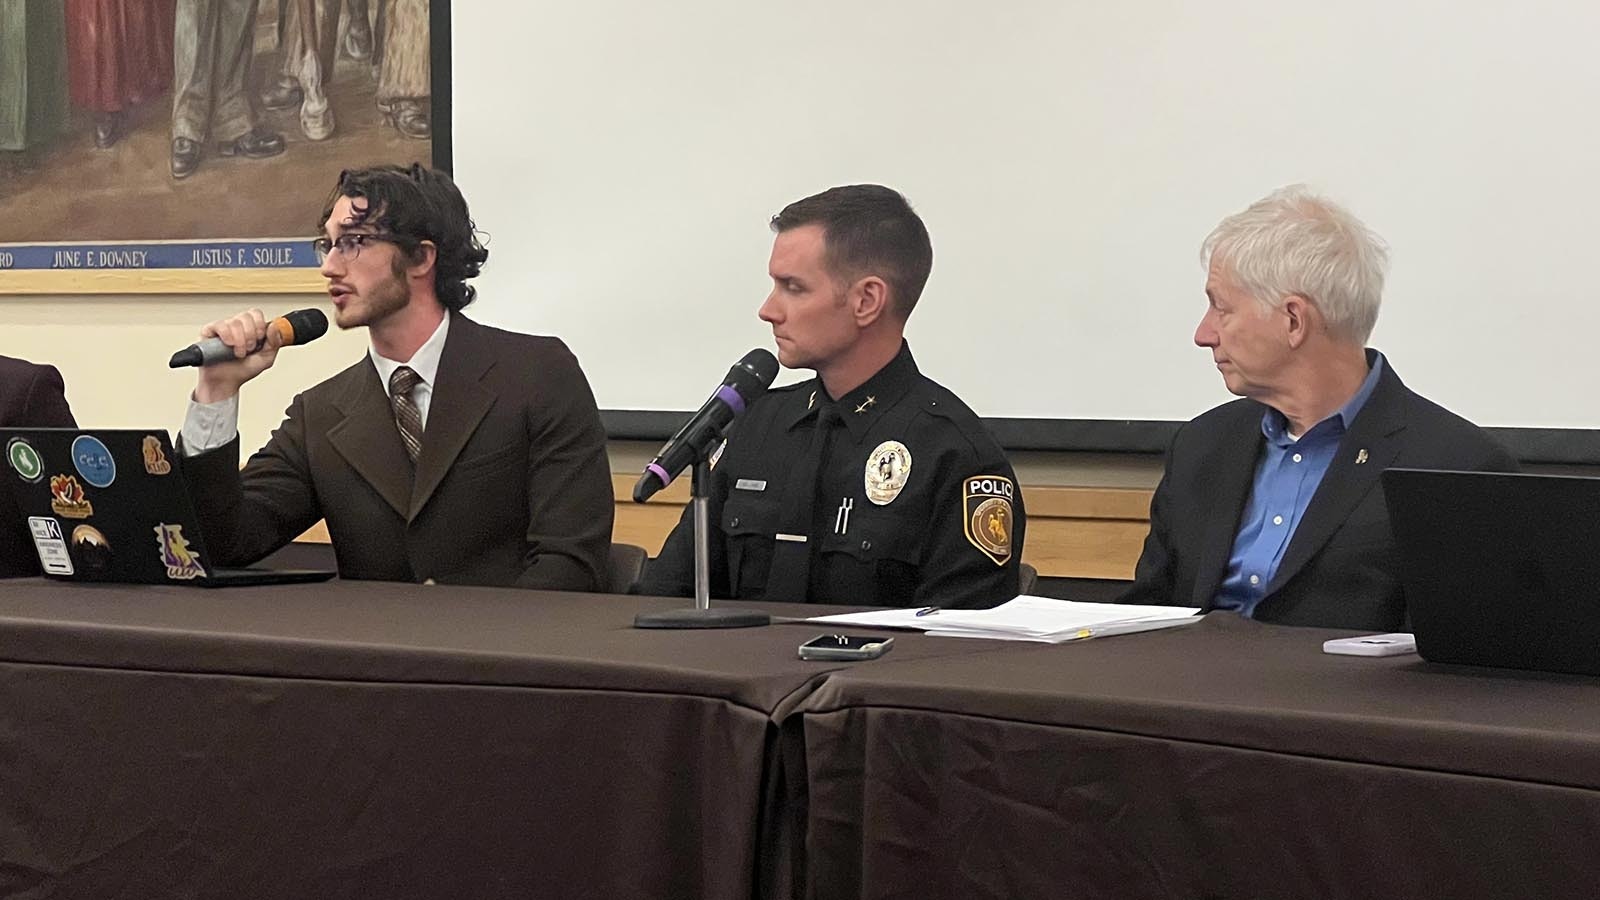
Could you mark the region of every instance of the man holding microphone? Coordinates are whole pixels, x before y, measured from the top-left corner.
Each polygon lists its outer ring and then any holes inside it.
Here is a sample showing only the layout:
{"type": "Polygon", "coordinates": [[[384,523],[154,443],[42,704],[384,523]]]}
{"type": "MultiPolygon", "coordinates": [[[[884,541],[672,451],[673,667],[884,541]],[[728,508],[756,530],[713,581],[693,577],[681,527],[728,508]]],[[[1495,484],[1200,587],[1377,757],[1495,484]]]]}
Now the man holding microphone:
{"type": "Polygon", "coordinates": [[[339,328],[367,327],[372,347],[358,363],[296,396],[272,439],[240,471],[237,414],[240,387],[272,366],[284,337],[256,309],[204,326],[201,336],[219,338],[236,358],[202,368],[182,431],[184,466],[216,565],[244,565],[265,556],[325,518],[342,577],[586,591],[603,587],[614,507],[604,434],[590,387],[576,359],[559,339],[508,332],[478,324],[460,313],[477,293],[466,281],[478,274],[488,255],[476,237],[465,200],[448,175],[416,165],[346,171],[321,214],[323,235],[315,241],[339,328]]]}

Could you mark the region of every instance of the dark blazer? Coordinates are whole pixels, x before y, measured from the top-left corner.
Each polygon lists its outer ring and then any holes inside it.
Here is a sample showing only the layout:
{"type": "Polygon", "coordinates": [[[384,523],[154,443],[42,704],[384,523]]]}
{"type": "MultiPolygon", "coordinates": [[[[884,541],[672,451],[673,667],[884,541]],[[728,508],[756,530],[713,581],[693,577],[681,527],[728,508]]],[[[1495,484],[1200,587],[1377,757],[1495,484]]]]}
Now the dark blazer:
{"type": "Polygon", "coordinates": [[[443,349],[419,459],[413,472],[375,368],[368,358],[295,397],[281,426],[240,472],[238,438],[225,447],[183,460],[184,471],[195,497],[208,550],[222,566],[248,564],[283,546],[321,518],[326,521],[342,578],[491,585],[586,591],[602,589],[612,528],[613,499],[604,433],[590,387],[574,356],[559,339],[521,334],[479,325],[456,312],[443,349]]]}
{"type": "MultiPolygon", "coordinates": [[[[65,398],[63,380],[54,366],[36,364],[0,355],[0,426],[21,427],[75,427],[76,423],[65,398]]],[[[0,577],[18,577],[40,574],[38,558],[11,491],[10,478],[0,477],[0,577]]]]}
{"type": "MultiPolygon", "coordinates": [[[[1284,624],[1386,631],[1401,630],[1406,619],[1398,565],[1379,474],[1387,467],[1515,471],[1516,461],[1480,428],[1409,390],[1386,362],[1376,388],[1345,435],[1253,617],[1284,624]]],[[[1260,425],[1265,406],[1252,400],[1238,400],[1214,409],[1186,424],[1175,438],[1151,507],[1151,526],[1132,585],[1122,602],[1210,607],[1223,578],[1264,443],[1260,425]]]]}

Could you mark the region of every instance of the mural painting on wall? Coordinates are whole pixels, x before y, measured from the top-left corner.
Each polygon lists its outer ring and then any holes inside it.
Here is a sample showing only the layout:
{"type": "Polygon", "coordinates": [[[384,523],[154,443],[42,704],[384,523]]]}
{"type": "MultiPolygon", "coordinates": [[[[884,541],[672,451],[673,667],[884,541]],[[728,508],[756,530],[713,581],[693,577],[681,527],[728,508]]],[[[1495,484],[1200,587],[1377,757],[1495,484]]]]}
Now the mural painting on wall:
{"type": "Polygon", "coordinates": [[[434,130],[430,25],[446,0],[0,0],[0,288],[7,270],[135,270],[205,270],[225,279],[232,270],[316,267],[310,244],[317,214],[342,169],[379,162],[434,163],[434,130]]]}

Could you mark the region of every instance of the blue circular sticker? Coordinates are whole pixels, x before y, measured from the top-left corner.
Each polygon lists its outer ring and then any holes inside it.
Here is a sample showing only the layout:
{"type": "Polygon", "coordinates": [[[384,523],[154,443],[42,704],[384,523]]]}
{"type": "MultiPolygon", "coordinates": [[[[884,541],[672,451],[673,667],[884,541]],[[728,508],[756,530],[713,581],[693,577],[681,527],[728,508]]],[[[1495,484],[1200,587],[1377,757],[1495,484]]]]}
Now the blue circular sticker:
{"type": "Polygon", "coordinates": [[[90,435],[81,435],[74,439],[71,448],[71,456],[76,470],[86,483],[98,488],[106,488],[112,484],[116,476],[115,462],[105,445],[97,438],[90,435]]]}

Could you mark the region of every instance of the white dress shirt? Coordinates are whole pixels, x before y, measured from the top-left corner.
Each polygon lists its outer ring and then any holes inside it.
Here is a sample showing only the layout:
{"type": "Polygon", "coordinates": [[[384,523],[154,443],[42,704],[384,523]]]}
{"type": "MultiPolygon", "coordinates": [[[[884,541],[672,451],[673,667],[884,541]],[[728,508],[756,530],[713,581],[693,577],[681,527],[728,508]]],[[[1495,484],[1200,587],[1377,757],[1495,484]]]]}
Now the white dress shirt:
{"type": "MultiPolygon", "coordinates": [[[[194,456],[224,446],[237,435],[238,409],[238,394],[218,402],[203,404],[195,401],[192,393],[181,432],[185,456],[194,456]]],[[[374,347],[369,346],[369,358],[377,372],[380,383],[387,397],[391,375],[400,365],[408,365],[420,378],[413,391],[413,398],[425,429],[431,404],[432,386],[436,381],[439,365],[450,324],[450,316],[447,312],[435,331],[412,356],[409,361],[395,361],[380,355],[374,347]]]]}

